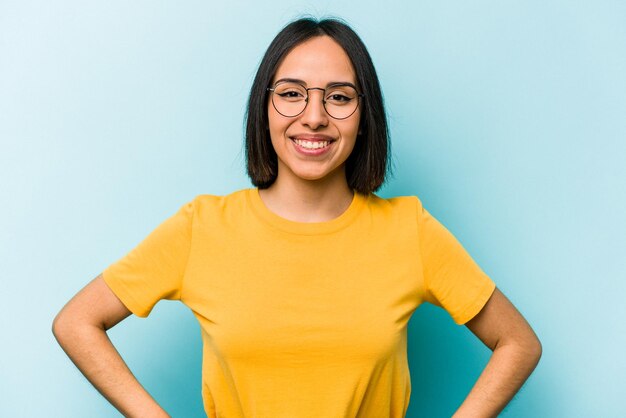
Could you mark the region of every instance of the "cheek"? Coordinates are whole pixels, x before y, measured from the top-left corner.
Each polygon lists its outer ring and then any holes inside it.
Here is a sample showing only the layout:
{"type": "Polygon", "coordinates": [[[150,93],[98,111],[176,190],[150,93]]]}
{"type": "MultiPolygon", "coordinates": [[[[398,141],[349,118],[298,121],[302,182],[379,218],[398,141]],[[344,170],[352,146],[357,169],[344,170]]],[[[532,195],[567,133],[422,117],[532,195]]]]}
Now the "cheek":
{"type": "Polygon", "coordinates": [[[277,130],[278,126],[278,121],[273,111],[272,105],[270,104],[267,110],[267,128],[272,136],[273,137],[274,132],[277,130]]]}
{"type": "Polygon", "coordinates": [[[284,125],[285,121],[285,118],[277,112],[271,103],[272,102],[268,102],[267,109],[267,115],[268,123],[270,127],[275,126],[279,126],[284,125]]]}
{"type": "Polygon", "coordinates": [[[267,128],[270,136],[271,142],[274,148],[280,148],[284,146],[284,139],[286,130],[289,125],[289,121],[286,121],[285,118],[280,115],[278,115],[270,103],[271,109],[268,109],[268,124],[267,128]]]}
{"type": "Polygon", "coordinates": [[[360,115],[357,115],[351,123],[345,127],[345,132],[350,134],[349,135],[355,138],[359,134],[361,122],[360,115]]]}

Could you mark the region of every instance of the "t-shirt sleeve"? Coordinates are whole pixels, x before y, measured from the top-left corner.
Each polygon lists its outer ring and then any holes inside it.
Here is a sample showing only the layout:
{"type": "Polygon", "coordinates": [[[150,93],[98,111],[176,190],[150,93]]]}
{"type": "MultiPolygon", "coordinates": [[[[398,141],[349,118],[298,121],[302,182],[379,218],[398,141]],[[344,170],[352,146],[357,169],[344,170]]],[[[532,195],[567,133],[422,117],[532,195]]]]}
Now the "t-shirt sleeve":
{"type": "Polygon", "coordinates": [[[175,214],[164,221],[142,241],[126,255],[106,268],[102,273],[104,281],[128,309],[136,315],[142,317],[147,317],[157,302],[162,299],[176,300],[181,298],[182,284],[191,247],[192,226],[194,209],[194,201],[183,205],[175,214]]]}
{"type": "Polygon", "coordinates": [[[464,324],[478,314],[490,297],[495,289],[495,283],[481,269],[451,232],[447,229],[424,208],[418,198],[418,230],[421,256],[426,294],[425,299],[429,302],[442,307],[448,312],[457,324],[464,324]]]}

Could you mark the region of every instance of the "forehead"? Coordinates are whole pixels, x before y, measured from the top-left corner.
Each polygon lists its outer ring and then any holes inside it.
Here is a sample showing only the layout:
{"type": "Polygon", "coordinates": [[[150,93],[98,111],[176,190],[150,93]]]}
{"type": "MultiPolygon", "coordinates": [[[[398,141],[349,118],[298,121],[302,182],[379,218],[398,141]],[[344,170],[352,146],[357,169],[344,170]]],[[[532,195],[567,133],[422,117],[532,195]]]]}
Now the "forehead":
{"type": "Polygon", "coordinates": [[[356,85],[356,75],[352,63],[344,50],[338,43],[328,36],[319,36],[310,39],[292,49],[283,59],[278,68],[272,82],[282,78],[291,78],[303,80],[307,85],[316,86],[325,85],[329,82],[350,82],[356,85]]]}

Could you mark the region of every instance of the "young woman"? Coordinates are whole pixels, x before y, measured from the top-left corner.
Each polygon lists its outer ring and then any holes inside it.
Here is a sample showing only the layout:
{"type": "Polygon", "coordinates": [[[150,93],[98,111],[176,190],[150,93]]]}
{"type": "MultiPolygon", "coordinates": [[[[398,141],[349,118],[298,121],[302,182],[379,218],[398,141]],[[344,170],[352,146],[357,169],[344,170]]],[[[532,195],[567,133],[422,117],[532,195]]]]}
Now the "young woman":
{"type": "Polygon", "coordinates": [[[202,396],[208,417],[404,417],[409,402],[410,382],[406,349],[406,325],[414,311],[424,300],[444,307],[458,324],[464,324],[493,351],[490,361],[455,416],[462,417],[496,417],[521,386],[538,362],[542,347],[528,323],[446,229],[425,210],[417,196],[382,199],[373,193],[382,185],[388,166],[388,135],[382,96],[374,67],[362,40],[345,24],[336,20],[301,19],[286,26],[271,43],[260,65],[251,90],[247,116],[246,149],[249,176],[256,187],[235,192],[227,196],[199,195],[162,223],[130,253],[113,264],[69,301],[54,320],[53,331],[63,349],[93,385],[123,414],[130,417],[159,417],[168,415],[138,383],[109,340],[105,331],[133,313],[144,318],[159,299],[180,299],[197,316],[203,335],[203,373],[202,396]]]}

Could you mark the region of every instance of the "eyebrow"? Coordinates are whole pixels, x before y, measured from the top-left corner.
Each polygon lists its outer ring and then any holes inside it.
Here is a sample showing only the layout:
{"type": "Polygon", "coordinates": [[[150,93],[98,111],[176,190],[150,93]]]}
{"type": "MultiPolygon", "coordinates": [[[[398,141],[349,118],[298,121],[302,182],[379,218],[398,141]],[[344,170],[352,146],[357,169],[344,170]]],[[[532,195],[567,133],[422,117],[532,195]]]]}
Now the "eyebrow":
{"type": "MultiPolygon", "coordinates": [[[[273,84],[275,85],[281,82],[293,82],[301,84],[305,86],[306,88],[307,84],[305,81],[299,79],[291,78],[282,78],[278,80],[273,84]]],[[[326,88],[331,87],[329,86],[345,85],[353,87],[353,88],[357,89],[356,87],[353,83],[346,81],[332,81],[328,83],[327,82],[326,88]]]]}

